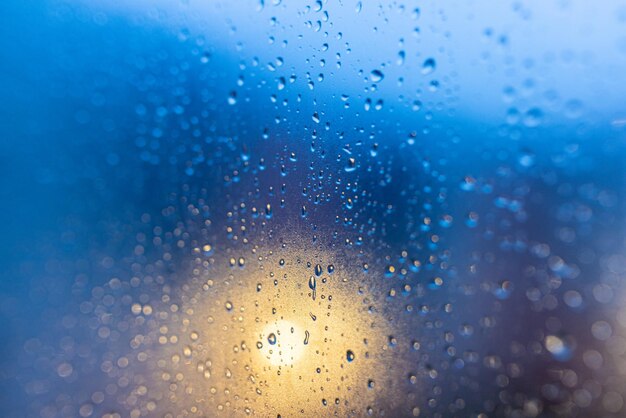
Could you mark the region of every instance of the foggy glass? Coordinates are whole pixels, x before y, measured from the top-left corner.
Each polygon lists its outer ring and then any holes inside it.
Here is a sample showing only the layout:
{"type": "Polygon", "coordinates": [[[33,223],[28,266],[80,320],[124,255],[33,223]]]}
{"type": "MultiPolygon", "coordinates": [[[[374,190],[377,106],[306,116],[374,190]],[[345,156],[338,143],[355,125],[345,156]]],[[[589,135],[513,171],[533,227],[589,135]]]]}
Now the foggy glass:
{"type": "Polygon", "coordinates": [[[3,1],[0,43],[0,183],[3,244],[0,250],[0,415],[4,417],[423,417],[623,417],[626,413],[626,235],[626,3],[618,1],[387,1],[48,0],[25,2],[3,1]]]}

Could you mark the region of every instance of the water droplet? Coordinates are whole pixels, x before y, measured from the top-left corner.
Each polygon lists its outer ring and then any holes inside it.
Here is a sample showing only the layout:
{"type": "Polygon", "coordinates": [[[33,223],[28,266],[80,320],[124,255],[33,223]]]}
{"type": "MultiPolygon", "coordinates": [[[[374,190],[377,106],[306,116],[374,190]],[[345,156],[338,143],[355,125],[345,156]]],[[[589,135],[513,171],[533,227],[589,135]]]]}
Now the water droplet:
{"type": "Polygon", "coordinates": [[[423,62],[421,73],[425,75],[431,74],[435,70],[436,66],[436,61],[432,58],[428,58],[423,62]]]}
{"type": "Polygon", "coordinates": [[[564,340],[557,336],[553,335],[548,335],[545,339],[544,343],[546,348],[556,359],[561,360],[565,360],[569,359],[571,355],[571,351],[567,346],[564,340]]]}
{"type": "Polygon", "coordinates": [[[566,117],[573,119],[580,117],[582,114],[583,109],[583,105],[581,101],[574,99],[573,100],[569,100],[565,105],[565,113],[566,117]]]}
{"type": "Polygon", "coordinates": [[[68,377],[72,374],[73,370],[73,366],[69,363],[65,362],[58,365],[57,370],[57,374],[61,377],[68,377]]]}
{"type": "Polygon", "coordinates": [[[563,297],[566,304],[570,307],[574,308],[578,308],[582,306],[583,300],[582,295],[578,292],[574,290],[570,290],[566,292],[565,291],[564,297],[563,297]]]}
{"type": "Polygon", "coordinates": [[[513,286],[512,282],[507,280],[502,280],[499,284],[494,290],[493,292],[496,297],[501,300],[503,300],[508,299],[513,291],[513,286]]]}
{"type": "Polygon", "coordinates": [[[543,117],[543,112],[538,108],[531,108],[525,113],[523,121],[524,125],[528,127],[536,127],[540,125],[542,121],[543,117]]]}
{"type": "Polygon", "coordinates": [[[279,77],[277,80],[277,87],[279,91],[284,89],[286,85],[286,81],[284,77],[279,77]]]}
{"type": "Polygon", "coordinates": [[[442,216],[439,222],[440,226],[444,228],[450,228],[453,222],[453,217],[451,216],[452,215],[446,214],[442,216]]]}
{"type": "Polygon", "coordinates": [[[355,158],[351,157],[349,159],[348,157],[348,162],[345,168],[345,171],[348,172],[352,172],[356,170],[356,162],[355,158]]]}
{"type": "Polygon", "coordinates": [[[376,69],[370,73],[370,78],[372,82],[376,83],[381,81],[384,79],[384,75],[380,70],[376,69]]]}
{"type": "Polygon", "coordinates": [[[397,65],[402,65],[404,64],[406,55],[405,51],[402,50],[398,52],[398,56],[397,61],[396,60],[397,65]]]}
{"type": "Polygon", "coordinates": [[[320,276],[321,276],[323,269],[322,271],[322,266],[319,264],[318,263],[315,267],[315,275],[319,277],[320,276]]]}
{"type": "Polygon", "coordinates": [[[272,209],[270,204],[268,203],[266,206],[265,211],[265,215],[267,219],[273,218],[272,217],[272,209]]]}
{"type": "Polygon", "coordinates": [[[312,299],[315,300],[316,298],[316,277],[314,276],[310,276],[309,283],[308,282],[309,287],[312,291],[312,299]]]}
{"type": "Polygon", "coordinates": [[[393,336],[389,336],[388,339],[388,344],[390,347],[394,347],[397,346],[397,339],[393,336]]]}
{"type": "Polygon", "coordinates": [[[346,358],[348,362],[352,362],[355,358],[355,355],[353,351],[349,350],[347,350],[346,354],[346,358]]]}
{"type": "Polygon", "coordinates": [[[277,339],[275,334],[274,333],[270,333],[268,336],[268,340],[269,344],[274,345],[276,344],[277,339]]]}

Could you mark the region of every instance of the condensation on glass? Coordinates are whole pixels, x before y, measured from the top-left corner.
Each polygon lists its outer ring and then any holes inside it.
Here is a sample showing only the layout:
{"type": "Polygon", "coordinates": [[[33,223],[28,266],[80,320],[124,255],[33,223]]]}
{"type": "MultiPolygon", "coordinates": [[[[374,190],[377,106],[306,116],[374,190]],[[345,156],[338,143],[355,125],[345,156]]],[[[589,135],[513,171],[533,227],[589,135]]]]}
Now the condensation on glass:
{"type": "Polygon", "coordinates": [[[3,34],[2,96],[8,109],[0,114],[4,140],[0,146],[6,225],[0,298],[1,310],[0,411],[3,416],[54,417],[463,417],[623,417],[626,413],[626,302],[625,296],[626,146],[626,6],[617,1],[492,2],[246,1],[113,1],[48,0],[36,5],[12,2],[3,34]]]}

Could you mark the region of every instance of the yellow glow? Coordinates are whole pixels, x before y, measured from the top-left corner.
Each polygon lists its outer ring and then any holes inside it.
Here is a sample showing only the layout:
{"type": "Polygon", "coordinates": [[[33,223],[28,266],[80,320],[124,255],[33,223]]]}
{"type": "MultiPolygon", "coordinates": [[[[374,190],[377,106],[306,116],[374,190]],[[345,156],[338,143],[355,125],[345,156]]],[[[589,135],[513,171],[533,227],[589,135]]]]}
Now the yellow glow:
{"type": "Polygon", "coordinates": [[[268,361],[273,365],[290,365],[295,363],[301,358],[305,351],[307,337],[306,332],[287,320],[279,320],[266,326],[260,336],[260,341],[256,344],[260,344],[259,353],[268,361]]]}
{"type": "MultiPolygon", "coordinates": [[[[218,247],[212,248],[211,267],[185,284],[181,305],[169,305],[163,314],[157,315],[163,322],[155,338],[164,337],[159,352],[151,356],[158,361],[146,366],[168,395],[169,403],[182,413],[195,417],[201,411],[208,416],[222,417],[252,415],[265,417],[318,416],[358,416],[404,399],[394,395],[402,389],[388,378],[392,373],[406,373],[406,366],[398,360],[400,347],[389,349],[388,339],[395,331],[377,309],[377,296],[370,292],[364,279],[363,259],[348,258],[345,253],[314,245],[296,235],[286,234],[280,238],[281,245],[257,246],[252,253],[235,251],[221,255],[218,247]],[[178,334],[175,343],[167,338],[172,333],[178,334]]],[[[200,254],[195,263],[202,265],[208,258],[200,254]]],[[[164,407],[159,413],[169,411],[164,407]]]]}

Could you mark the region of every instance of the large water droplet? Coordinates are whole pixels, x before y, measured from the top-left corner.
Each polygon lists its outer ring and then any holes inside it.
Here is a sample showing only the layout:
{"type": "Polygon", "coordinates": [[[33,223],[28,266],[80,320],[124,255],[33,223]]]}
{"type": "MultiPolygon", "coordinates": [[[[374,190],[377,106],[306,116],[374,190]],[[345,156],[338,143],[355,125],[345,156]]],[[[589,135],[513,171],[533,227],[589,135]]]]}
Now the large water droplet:
{"type": "Polygon", "coordinates": [[[316,298],[316,278],[315,276],[311,276],[308,283],[309,287],[312,291],[312,299],[315,300],[316,298]]]}
{"type": "Polygon", "coordinates": [[[384,79],[384,75],[380,70],[376,69],[370,73],[370,78],[372,82],[376,83],[381,81],[384,79]]]}
{"type": "Polygon", "coordinates": [[[322,266],[319,264],[318,263],[315,267],[315,275],[319,277],[320,276],[321,276],[323,269],[322,271],[322,266]]]}

